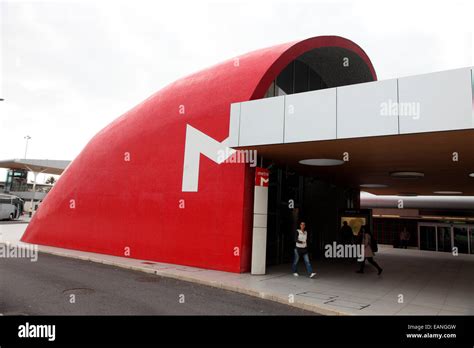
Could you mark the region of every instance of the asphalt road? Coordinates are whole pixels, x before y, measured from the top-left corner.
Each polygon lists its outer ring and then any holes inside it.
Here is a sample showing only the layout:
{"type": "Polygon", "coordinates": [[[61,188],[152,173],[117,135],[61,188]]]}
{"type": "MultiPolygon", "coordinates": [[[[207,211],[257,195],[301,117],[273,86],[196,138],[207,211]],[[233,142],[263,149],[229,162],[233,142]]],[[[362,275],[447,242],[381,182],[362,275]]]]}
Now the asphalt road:
{"type": "Polygon", "coordinates": [[[32,262],[28,259],[0,258],[0,313],[4,315],[207,315],[314,315],[314,313],[274,302],[215,288],[101,264],[40,253],[37,262],[32,262]]]}

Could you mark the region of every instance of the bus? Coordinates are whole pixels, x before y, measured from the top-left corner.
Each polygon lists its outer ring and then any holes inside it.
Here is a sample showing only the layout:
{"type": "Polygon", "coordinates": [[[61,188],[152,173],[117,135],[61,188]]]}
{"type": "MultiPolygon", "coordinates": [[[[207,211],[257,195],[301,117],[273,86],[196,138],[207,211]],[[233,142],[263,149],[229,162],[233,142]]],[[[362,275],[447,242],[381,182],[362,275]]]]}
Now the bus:
{"type": "Polygon", "coordinates": [[[0,220],[13,220],[17,219],[22,215],[24,207],[24,201],[20,198],[16,196],[12,195],[4,194],[0,194],[0,220]]]}

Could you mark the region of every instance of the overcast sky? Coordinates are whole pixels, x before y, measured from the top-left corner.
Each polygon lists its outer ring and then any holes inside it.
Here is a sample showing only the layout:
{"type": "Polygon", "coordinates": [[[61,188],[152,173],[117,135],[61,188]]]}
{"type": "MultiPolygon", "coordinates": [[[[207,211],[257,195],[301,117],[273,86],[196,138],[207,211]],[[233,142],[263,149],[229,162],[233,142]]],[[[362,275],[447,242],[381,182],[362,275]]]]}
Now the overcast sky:
{"type": "MultiPolygon", "coordinates": [[[[334,1],[242,1],[234,2],[193,0],[189,1],[0,1],[1,45],[0,97],[5,98],[0,104],[0,159],[23,158],[25,148],[24,135],[31,135],[27,158],[73,159],[96,132],[126,111],[172,81],[225,59],[256,49],[298,39],[321,35],[341,35],[358,43],[370,57],[380,79],[465,67],[473,65],[473,1],[334,1]]],[[[0,181],[4,180],[5,172],[0,169],[0,181]]]]}

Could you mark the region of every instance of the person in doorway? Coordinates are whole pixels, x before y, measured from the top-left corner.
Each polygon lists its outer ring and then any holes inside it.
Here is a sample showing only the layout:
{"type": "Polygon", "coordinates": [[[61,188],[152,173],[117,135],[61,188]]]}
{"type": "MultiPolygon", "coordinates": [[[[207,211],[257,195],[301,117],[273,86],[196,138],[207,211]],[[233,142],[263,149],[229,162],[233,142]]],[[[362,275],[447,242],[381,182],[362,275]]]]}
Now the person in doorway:
{"type": "Polygon", "coordinates": [[[305,222],[300,222],[300,228],[296,230],[295,237],[294,259],[292,265],[292,271],[294,276],[299,276],[297,269],[299,258],[302,257],[304,261],[306,268],[310,278],[314,278],[317,274],[314,272],[309,259],[308,248],[308,232],[306,231],[306,227],[305,222]]]}
{"type": "Polygon", "coordinates": [[[402,248],[407,249],[409,240],[410,240],[410,234],[407,230],[405,226],[401,232],[400,233],[400,237],[399,235],[400,241],[400,248],[402,248]]]}
{"type": "Polygon", "coordinates": [[[360,231],[363,248],[364,258],[360,263],[360,269],[356,272],[359,273],[364,273],[365,263],[366,260],[371,264],[377,269],[379,275],[382,273],[383,269],[378,265],[374,259],[374,253],[372,250],[372,238],[373,238],[369,231],[366,230],[364,226],[362,226],[360,231]]]}
{"type": "Polygon", "coordinates": [[[352,229],[348,224],[346,220],[345,222],[344,220],[343,225],[340,230],[340,234],[342,239],[343,244],[352,244],[353,240],[353,233],[352,229]]]}
{"type": "Polygon", "coordinates": [[[356,235],[355,235],[353,239],[355,244],[362,244],[363,240],[363,232],[364,228],[365,227],[361,226],[358,231],[356,235]]]}

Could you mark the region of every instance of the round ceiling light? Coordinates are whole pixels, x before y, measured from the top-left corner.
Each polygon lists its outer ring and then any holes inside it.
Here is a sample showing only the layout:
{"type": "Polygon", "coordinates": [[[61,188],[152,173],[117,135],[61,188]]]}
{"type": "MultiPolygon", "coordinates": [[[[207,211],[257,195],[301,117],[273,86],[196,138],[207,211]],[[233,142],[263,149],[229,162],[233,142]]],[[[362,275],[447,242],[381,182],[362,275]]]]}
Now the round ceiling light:
{"type": "Polygon", "coordinates": [[[404,171],[400,171],[396,172],[392,172],[389,174],[393,177],[400,178],[419,178],[424,177],[424,173],[420,172],[404,171]]]}
{"type": "Polygon", "coordinates": [[[382,184],[361,184],[360,187],[363,188],[384,188],[388,187],[388,185],[382,184]]]}
{"type": "Polygon", "coordinates": [[[299,163],[304,165],[315,166],[333,166],[345,164],[343,160],[333,159],[327,159],[321,158],[323,159],[310,159],[300,160],[299,163]]]}
{"type": "Polygon", "coordinates": [[[469,174],[470,177],[474,177],[474,172],[473,172],[469,174]]]}
{"type": "Polygon", "coordinates": [[[435,191],[432,193],[436,194],[447,195],[456,195],[463,194],[463,192],[459,191],[435,191]]]}

